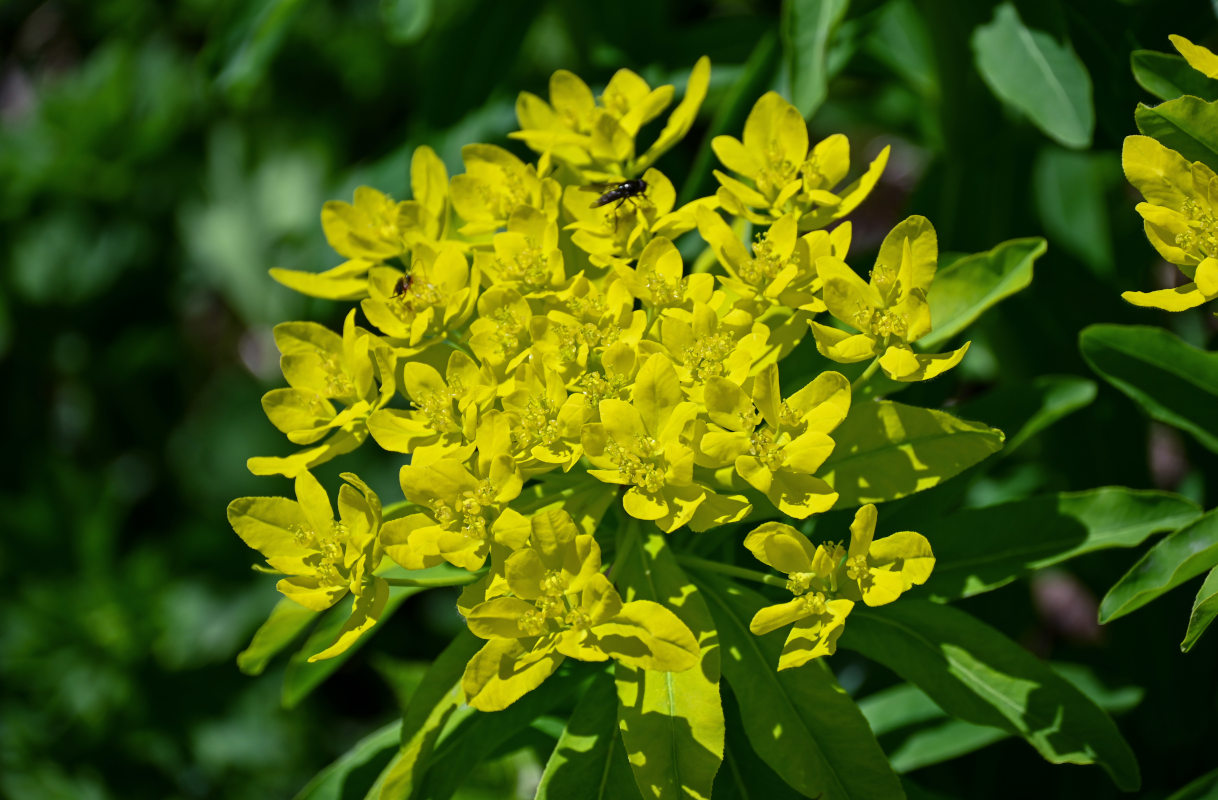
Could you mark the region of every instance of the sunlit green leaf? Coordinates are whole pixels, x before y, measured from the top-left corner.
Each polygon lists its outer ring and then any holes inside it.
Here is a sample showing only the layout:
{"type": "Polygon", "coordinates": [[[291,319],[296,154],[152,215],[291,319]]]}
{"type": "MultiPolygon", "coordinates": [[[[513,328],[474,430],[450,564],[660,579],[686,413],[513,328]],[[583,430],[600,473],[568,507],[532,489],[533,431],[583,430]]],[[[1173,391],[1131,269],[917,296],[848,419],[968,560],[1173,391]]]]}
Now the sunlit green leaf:
{"type": "Polygon", "coordinates": [[[1154,138],[1190,161],[1200,161],[1218,170],[1218,102],[1208,102],[1196,97],[1186,95],[1152,107],[1140,103],[1135,111],[1135,121],[1140,132],[1154,138]]]}
{"type": "Polygon", "coordinates": [[[596,677],[572,713],[544,770],[537,791],[536,800],[626,800],[640,797],[618,730],[616,686],[612,677],[606,672],[596,677]]]}
{"type": "Polygon", "coordinates": [[[841,494],[835,508],[850,508],[866,503],[888,501],[936,486],[999,450],[1003,441],[1002,432],[979,423],[959,419],[945,412],[905,405],[890,401],[874,401],[853,404],[847,419],[833,433],[837,447],[818,473],[841,494]]]}
{"type": "Polygon", "coordinates": [[[996,96],[1028,116],[1031,121],[1046,134],[1067,147],[1082,148],[1090,145],[1095,124],[1091,80],[1085,66],[1069,45],[1059,43],[1046,33],[1026,27],[1012,4],[1004,3],[997,8],[993,21],[974,30],[972,44],[978,70],[996,96]]]}
{"type": "Polygon", "coordinates": [[[396,749],[400,740],[401,722],[396,720],[365,736],[349,750],[320,772],[295,796],[295,800],[343,800],[349,790],[346,783],[351,774],[374,763],[396,749]]]}
{"type": "Polygon", "coordinates": [[[1028,286],[1032,279],[1032,264],[1048,249],[1045,240],[1040,238],[1027,238],[1007,241],[988,251],[960,258],[937,273],[928,293],[933,330],[917,342],[920,350],[934,351],[977,319],[983,312],[1003,299],[1028,286]]]}
{"type": "Polygon", "coordinates": [[[811,117],[827,96],[828,68],[826,56],[830,38],[849,6],[849,0],[784,0],[781,31],[785,61],[791,84],[792,103],[805,118],[811,117]]]}
{"type": "Polygon", "coordinates": [[[1163,492],[1133,490],[1122,487],[1106,487],[1074,493],[1047,495],[1009,503],[961,511],[947,517],[923,523],[918,530],[930,540],[936,559],[935,570],[927,586],[937,598],[948,599],[972,596],[1001,587],[1034,570],[1102,549],[1137,546],[1155,532],[1173,530],[1196,519],[1202,513],[1195,504],[1177,495],[1163,492]]]}
{"type": "Polygon", "coordinates": [[[1105,324],[1089,326],[1080,334],[1080,350],[1094,371],[1140,405],[1152,418],[1189,432],[1209,449],[1218,452],[1218,416],[1214,412],[1218,399],[1218,353],[1205,352],[1188,344],[1167,330],[1148,326],[1126,326],[1105,324]]]}
{"type": "Polygon", "coordinates": [[[882,664],[922,689],[951,716],[974,724],[995,726],[1025,739],[1052,763],[1096,763],[1105,767],[1119,788],[1130,792],[1140,785],[1139,769],[1133,753],[1108,715],[1085,695],[1012,640],[972,617],[951,607],[927,601],[903,598],[900,602],[880,608],[857,609],[850,617],[839,646],[853,649],[882,664]]]}
{"type": "Polygon", "coordinates": [[[901,797],[899,784],[863,715],[820,660],[779,673],[776,668],[786,633],[783,629],[758,638],[749,631],[749,622],[758,609],[769,603],[752,591],[710,575],[699,575],[698,582],[708,599],[723,643],[725,675],[738,701],[745,731],[758,756],[788,783],[809,797],[820,796],[825,799],[901,797]]]}
{"type": "Polygon", "coordinates": [[[271,659],[286,647],[310,625],[321,614],[286,598],[281,598],[266,620],[255,633],[248,647],[237,656],[237,663],[240,670],[247,675],[260,675],[271,659]]]}
{"type": "Polygon", "coordinates": [[[1100,623],[1108,623],[1137,609],[1156,598],[1218,564],[1218,511],[1211,511],[1195,521],[1166,536],[1147,551],[1139,561],[1109,590],[1100,604],[1099,619],[1100,623]]]}
{"type": "Polygon", "coordinates": [[[672,556],[663,533],[643,534],[615,563],[615,578],[626,602],[640,599],[658,602],[672,609],[696,636],[701,647],[701,663],[688,671],[671,673],[637,669],[615,664],[621,734],[637,785],[645,798],[708,797],[723,756],[724,720],[719,691],[720,667],[720,642],[705,601],[672,556]]]}
{"type": "Polygon", "coordinates": [[[1182,651],[1188,652],[1203,633],[1218,615],[1218,567],[1214,567],[1208,575],[1196,597],[1190,617],[1186,634],[1181,646],[1182,651]]]}

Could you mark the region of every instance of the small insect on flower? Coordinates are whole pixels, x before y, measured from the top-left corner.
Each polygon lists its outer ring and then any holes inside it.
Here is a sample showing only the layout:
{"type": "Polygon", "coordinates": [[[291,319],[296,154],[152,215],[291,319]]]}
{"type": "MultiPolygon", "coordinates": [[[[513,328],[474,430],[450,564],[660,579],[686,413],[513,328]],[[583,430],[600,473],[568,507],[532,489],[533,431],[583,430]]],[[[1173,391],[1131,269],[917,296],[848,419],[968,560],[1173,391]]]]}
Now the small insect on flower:
{"type": "Polygon", "coordinates": [[[399,297],[406,294],[410,289],[414,279],[413,274],[407,274],[400,278],[399,278],[394,287],[394,297],[399,297]]]}
{"type": "Polygon", "coordinates": [[[631,179],[619,182],[596,183],[583,187],[588,190],[603,192],[599,198],[591,204],[589,208],[596,208],[617,201],[616,211],[627,199],[633,202],[635,197],[644,197],[648,186],[644,179],[631,179]]]}

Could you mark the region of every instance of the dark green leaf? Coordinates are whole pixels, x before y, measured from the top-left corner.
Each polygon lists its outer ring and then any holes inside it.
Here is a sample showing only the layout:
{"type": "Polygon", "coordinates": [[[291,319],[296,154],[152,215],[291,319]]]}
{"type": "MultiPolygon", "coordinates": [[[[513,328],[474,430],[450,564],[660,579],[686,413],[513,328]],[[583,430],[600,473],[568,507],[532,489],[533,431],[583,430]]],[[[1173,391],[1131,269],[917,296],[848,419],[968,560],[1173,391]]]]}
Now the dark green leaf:
{"type": "Polygon", "coordinates": [[[871,609],[857,607],[848,620],[839,646],[853,649],[884,665],[922,689],[948,714],[969,723],[997,727],[1028,740],[1046,759],[1054,763],[1098,763],[1107,770],[1119,788],[1131,792],[1141,784],[1135,756],[1109,717],[1089,698],[1017,644],[971,616],[951,607],[921,600],[903,598],[893,605],[871,609]]]}
{"type": "Polygon", "coordinates": [[[434,15],[434,0],[380,0],[380,12],[387,36],[393,42],[399,44],[410,44],[416,42],[427,33],[434,15]]]}
{"type": "Polygon", "coordinates": [[[1188,652],[1203,633],[1218,615],[1218,566],[1208,574],[1196,597],[1190,617],[1186,634],[1181,646],[1182,652],[1188,652]]]}
{"type": "Polygon", "coordinates": [[[1208,102],[1199,98],[1186,95],[1152,107],[1140,103],[1135,111],[1135,121],[1140,132],[1156,139],[1164,145],[1178,152],[1189,161],[1200,161],[1218,170],[1218,102],[1208,102]]]}
{"type": "Polygon", "coordinates": [[[1000,457],[1005,458],[1031,438],[1057,421],[1089,405],[1096,397],[1096,385],[1093,381],[1066,375],[1046,375],[1011,385],[994,388],[983,395],[960,406],[957,411],[970,418],[976,419],[1004,431],[1016,431],[1007,437],[1000,457]]]}
{"type": "Polygon", "coordinates": [[[615,561],[616,581],[627,602],[640,599],[658,602],[674,611],[696,636],[701,646],[701,664],[685,672],[671,673],[631,668],[615,663],[621,735],[638,786],[644,797],[709,797],[722,759],[724,736],[724,719],[719,690],[721,648],[712,617],[700,592],[694,587],[669,550],[665,534],[655,532],[636,539],[615,561]]]}
{"type": "Polygon", "coordinates": [[[1156,532],[1173,530],[1196,519],[1201,513],[1197,506],[1181,496],[1163,492],[1133,490],[1122,487],[1107,487],[1072,493],[1048,495],[983,508],[967,509],[950,516],[922,524],[918,530],[930,540],[937,560],[928,587],[938,600],[972,596],[1001,587],[1030,572],[1088,553],[1107,548],[1136,546],[1156,532]]]}
{"type": "Polygon", "coordinates": [[[242,672],[248,675],[258,675],[262,673],[270,660],[303,632],[308,625],[318,618],[320,612],[314,611],[286,598],[281,598],[266,620],[255,633],[248,647],[237,656],[237,665],[242,672]]]}
{"type": "Polygon", "coordinates": [[[402,719],[401,746],[398,753],[382,773],[367,800],[406,800],[418,786],[429,764],[435,743],[451,716],[465,702],[461,681],[467,662],[485,643],[463,629],[432,663],[420,684],[413,692],[402,719]]]}
{"type": "Polygon", "coordinates": [[[748,627],[753,614],[768,603],[760,596],[736,584],[705,573],[697,578],[711,606],[725,650],[724,673],[739,703],[745,731],[758,756],[785,781],[809,797],[821,796],[825,799],[902,797],[899,784],[862,713],[820,661],[778,673],[776,669],[786,631],[780,630],[762,637],[753,636],[748,627]]]}
{"type": "Polygon", "coordinates": [[[917,342],[920,350],[934,351],[975,321],[985,310],[1029,285],[1032,279],[1032,264],[1048,249],[1045,240],[1040,238],[1027,238],[1007,241],[988,251],[960,258],[937,273],[928,293],[933,330],[917,342]]]}
{"type": "Polygon", "coordinates": [[[1171,100],[1184,95],[1192,95],[1209,101],[1218,100],[1218,83],[1208,78],[1188,65],[1184,58],[1176,54],[1144,50],[1137,50],[1131,54],[1131,66],[1134,78],[1141,87],[1161,100],[1171,100]]]}
{"type": "Polygon", "coordinates": [[[613,678],[606,672],[596,676],[571,715],[543,772],[535,800],[628,800],[640,798],[618,729],[616,688],[613,678]]]}
{"type": "Polygon", "coordinates": [[[828,73],[826,55],[830,38],[848,8],[849,0],[784,0],[781,29],[785,62],[790,80],[793,104],[805,118],[810,118],[823,102],[827,94],[828,73]]]}
{"type": "Polygon", "coordinates": [[[1143,556],[1107,593],[1100,604],[1099,620],[1103,625],[1135,610],[1163,594],[1218,564],[1218,510],[1214,510],[1165,537],[1148,550],[1143,556]]]}
{"type": "Polygon", "coordinates": [[[1095,124],[1091,81],[1085,66],[1069,46],[1060,44],[1044,32],[1026,28],[1013,5],[1005,3],[999,6],[991,23],[978,27],[971,38],[977,69],[997,97],[1027,115],[1032,122],[1046,134],[1067,147],[1082,148],[1090,145],[1095,124]]]}
{"type": "Polygon", "coordinates": [[[1039,220],[1055,244],[1087,265],[1095,275],[1110,276],[1114,268],[1112,236],[1109,221],[1109,195],[1111,188],[1121,182],[1119,159],[1107,152],[1077,152],[1046,144],[1039,152],[1032,169],[1032,183],[1039,220]]]}
{"type": "Polygon", "coordinates": [[[866,45],[868,53],[892,69],[905,80],[924,98],[934,100],[939,96],[939,82],[933,47],[924,18],[911,0],[896,0],[882,5],[866,45]]]}
{"type": "Polygon", "coordinates": [[[1152,418],[1189,432],[1209,449],[1218,452],[1218,416],[1214,412],[1218,399],[1218,354],[1202,351],[1188,344],[1167,330],[1147,326],[1094,325],[1083,330],[1080,336],[1080,350],[1094,371],[1140,405],[1152,418]]]}
{"type": "Polygon", "coordinates": [[[395,720],[363,738],[347,752],[319,773],[296,795],[295,800],[341,800],[345,795],[346,783],[352,772],[371,764],[397,748],[400,739],[401,721],[395,720]]]}
{"type": "Polygon", "coordinates": [[[1218,800],[1218,768],[1191,782],[1185,787],[1171,795],[1167,800],[1218,800]]]}
{"type": "Polygon", "coordinates": [[[890,401],[864,401],[853,405],[847,418],[832,434],[837,446],[819,473],[840,495],[836,508],[849,508],[872,502],[884,502],[933,487],[984,459],[1002,447],[1003,433],[982,424],[959,419],[945,412],[905,405],[890,401]]]}
{"type": "Polygon", "coordinates": [[[263,0],[263,2],[249,5],[245,20],[232,31],[224,45],[222,56],[224,65],[216,80],[217,85],[238,103],[246,102],[261,83],[281,45],[287,30],[302,5],[301,0],[263,0]]]}
{"type": "Polygon", "coordinates": [[[338,604],[326,611],[301,648],[293,654],[285,670],[281,699],[283,706],[289,709],[293,708],[344,663],[370,639],[407,597],[421,590],[417,587],[390,587],[390,596],[376,628],[360,637],[350,648],[334,657],[310,663],[308,658],[330,646],[352,613],[348,598],[343,598],[338,604]]]}

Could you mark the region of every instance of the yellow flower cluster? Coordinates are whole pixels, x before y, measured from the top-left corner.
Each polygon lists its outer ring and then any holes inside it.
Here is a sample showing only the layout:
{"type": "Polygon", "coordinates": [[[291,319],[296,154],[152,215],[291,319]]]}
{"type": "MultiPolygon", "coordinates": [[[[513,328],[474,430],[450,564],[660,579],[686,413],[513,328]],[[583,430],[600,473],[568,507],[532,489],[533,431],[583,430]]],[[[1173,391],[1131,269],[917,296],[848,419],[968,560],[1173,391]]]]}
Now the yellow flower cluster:
{"type": "MultiPolygon", "coordinates": [[[[811,330],[822,354],[844,363],[870,358],[896,381],[926,380],[957,364],[965,352],[923,356],[909,345],[931,329],[926,295],[938,249],[929,221],[911,217],[888,236],[868,285],[847,266],[850,223],[826,229],[863,201],[878,179],[887,151],[860,177],[839,189],[849,171],[849,143],[836,135],[809,148],[807,127],[797,111],[773,92],[761,98],[747,118],[742,141],[719,136],[713,147],[733,177],[718,172],[719,192],[676,209],[673,185],[653,164],[690,130],[709,84],[709,63],[702,59],[656,140],[640,156],[635,139],[675,98],[671,85],[654,89],[630,70],[618,71],[599,98],[574,74],[554,73],[548,102],[526,92],[516,104],[521,130],[511,135],[539,154],[533,164],[496,145],[472,144],[462,150],[465,172],[451,178],[430,148],[415,151],[411,173],[413,200],[398,202],[371,188],[357,189],[352,203],[328,202],[321,215],[326,238],[345,262],[322,274],[272,270],[279,282],[312,296],[358,302],[370,329],[358,327],[353,309],[340,336],[312,323],[287,323],[275,331],[289,388],[268,392],[263,403],[272,422],[303,450],[288,457],[250,459],[251,471],[296,478],[298,498],[242,498],[229,507],[233,527],[285,577],[280,590],[312,608],[327,608],[349,592],[356,596],[353,618],[325,657],[343,649],[375,622],[384,601],[386,571],[455,567],[471,573],[459,606],[473,632],[488,643],[470,662],[462,684],[471,705],[501,709],[543,681],[564,658],[617,661],[645,669],[681,671],[697,664],[699,643],[676,615],[656,602],[624,602],[602,568],[595,520],[572,520],[557,494],[551,507],[523,515],[522,491],[549,481],[547,473],[572,473],[620,500],[621,513],[670,533],[780,515],[801,519],[832,508],[839,496],[816,472],[835,449],[834,431],[850,412],[851,384],[832,370],[788,391],[778,365],[811,330]],[[381,449],[410,456],[399,474],[405,509],[381,520],[379,500],[352,475],[339,495],[340,522],[332,522],[327,499],[309,470],[360,445],[370,435],[381,449]],[[688,268],[674,238],[697,229],[722,274],[688,268]],[[826,310],[858,334],[813,321],[826,310]],[[761,226],[750,249],[740,239],[749,226],[761,226]]],[[[892,574],[904,589],[925,579],[933,560],[923,539],[892,537],[874,545],[806,549],[809,562],[758,555],[803,583],[797,600],[822,632],[805,657],[827,653],[852,600],[888,596],[892,574]]],[[[773,551],[777,528],[762,526],[746,542],[758,554],[773,551]]]]}
{"type": "MultiPolygon", "coordinates": [[[[1192,281],[1179,287],[1148,292],[1126,291],[1121,297],[1135,305],[1179,312],[1192,308],[1218,297],[1218,176],[1210,166],[1200,162],[1189,162],[1185,157],[1151,137],[1138,135],[1126,137],[1122,153],[1122,162],[1127,179],[1145,198],[1135,208],[1143,219],[1147,238],[1164,260],[1177,266],[1192,281]]],[[[1190,66],[1211,79],[1218,78],[1218,55],[1180,36],[1172,35],[1170,40],[1190,66]]]]}

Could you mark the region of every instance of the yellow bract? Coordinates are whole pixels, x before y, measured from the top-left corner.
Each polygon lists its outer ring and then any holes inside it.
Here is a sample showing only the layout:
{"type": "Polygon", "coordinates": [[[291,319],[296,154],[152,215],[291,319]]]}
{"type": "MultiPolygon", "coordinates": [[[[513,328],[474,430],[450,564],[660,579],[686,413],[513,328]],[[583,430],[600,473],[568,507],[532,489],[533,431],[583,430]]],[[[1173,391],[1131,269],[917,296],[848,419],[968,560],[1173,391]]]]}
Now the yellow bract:
{"type": "Polygon", "coordinates": [[[900,532],[873,542],[877,513],[875,505],[861,506],[852,524],[849,550],[834,542],[814,546],[804,535],[790,526],[775,522],[762,525],[746,536],[745,545],[759,561],[787,575],[787,589],[795,596],[792,600],[758,610],[749,626],[758,636],[792,624],[778,664],[779,670],[797,667],[819,657],[833,654],[848,615],[859,600],[872,607],[887,604],[909,589],[926,581],[933,569],[934,558],[926,538],[914,532],[900,532]]]}

